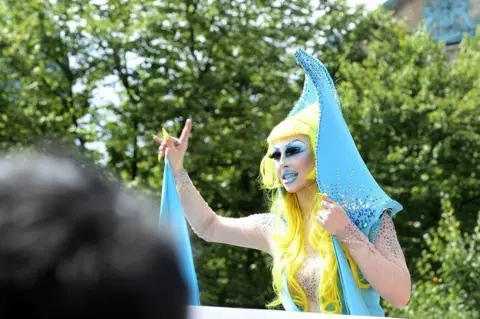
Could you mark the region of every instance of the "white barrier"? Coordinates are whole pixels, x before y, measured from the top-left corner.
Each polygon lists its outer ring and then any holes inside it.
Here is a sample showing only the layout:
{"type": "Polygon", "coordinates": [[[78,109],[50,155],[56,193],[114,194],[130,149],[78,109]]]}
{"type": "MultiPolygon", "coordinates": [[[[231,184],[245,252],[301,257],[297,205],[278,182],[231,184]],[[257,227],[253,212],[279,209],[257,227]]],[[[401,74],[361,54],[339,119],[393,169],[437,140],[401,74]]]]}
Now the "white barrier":
{"type": "Polygon", "coordinates": [[[189,319],[316,319],[322,318],[329,319],[348,319],[352,318],[359,319],[371,319],[374,317],[337,315],[330,315],[314,313],[298,313],[275,310],[246,309],[238,308],[211,307],[203,306],[191,306],[189,309],[189,319]]]}

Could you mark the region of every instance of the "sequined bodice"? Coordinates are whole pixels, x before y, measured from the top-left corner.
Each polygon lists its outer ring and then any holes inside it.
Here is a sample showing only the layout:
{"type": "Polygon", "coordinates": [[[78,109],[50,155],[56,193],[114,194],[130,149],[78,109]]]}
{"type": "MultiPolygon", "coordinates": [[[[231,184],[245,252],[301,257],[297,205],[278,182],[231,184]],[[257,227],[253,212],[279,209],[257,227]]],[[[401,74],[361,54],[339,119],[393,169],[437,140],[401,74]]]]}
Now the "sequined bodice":
{"type": "MultiPolygon", "coordinates": [[[[337,237],[350,253],[365,277],[381,296],[399,306],[405,306],[405,291],[409,291],[411,283],[407,266],[395,232],[394,225],[391,217],[387,212],[384,216],[374,244],[370,242],[368,237],[363,234],[354,223],[348,224],[341,236],[337,237]]],[[[275,257],[277,253],[274,238],[275,228],[274,213],[255,214],[241,218],[231,218],[219,216],[210,208],[193,185],[186,172],[182,171],[175,179],[185,215],[194,232],[207,241],[222,243],[261,250],[275,257]]],[[[297,281],[305,291],[309,304],[309,312],[319,312],[317,293],[323,268],[321,259],[316,251],[308,247],[305,260],[296,275],[297,281]]]]}
{"type": "Polygon", "coordinates": [[[317,255],[312,254],[306,258],[302,266],[297,273],[297,281],[305,291],[309,302],[309,307],[312,312],[312,308],[316,310],[318,302],[318,291],[320,278],[321,274],[321,270],[323,267],[323,260],[317,255]]]}

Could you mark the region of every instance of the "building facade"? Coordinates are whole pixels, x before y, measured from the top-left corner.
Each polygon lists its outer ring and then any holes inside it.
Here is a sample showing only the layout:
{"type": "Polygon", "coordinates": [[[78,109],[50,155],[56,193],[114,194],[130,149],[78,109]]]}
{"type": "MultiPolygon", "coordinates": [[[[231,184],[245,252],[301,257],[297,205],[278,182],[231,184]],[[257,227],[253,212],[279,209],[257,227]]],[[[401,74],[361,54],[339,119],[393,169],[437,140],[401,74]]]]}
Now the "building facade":
{"type": "Polygon", "coordinates": [[[432,36],[437,40],[443,41],[448,45],[454,46],[460,42],[464,34],[475,35],[477,27],[480,23],[480,0],[388,0],[382,5],[387,9],[392,10],[398,18],[404,18],[411,28],[415,28],[423,23],[432,36]]]}

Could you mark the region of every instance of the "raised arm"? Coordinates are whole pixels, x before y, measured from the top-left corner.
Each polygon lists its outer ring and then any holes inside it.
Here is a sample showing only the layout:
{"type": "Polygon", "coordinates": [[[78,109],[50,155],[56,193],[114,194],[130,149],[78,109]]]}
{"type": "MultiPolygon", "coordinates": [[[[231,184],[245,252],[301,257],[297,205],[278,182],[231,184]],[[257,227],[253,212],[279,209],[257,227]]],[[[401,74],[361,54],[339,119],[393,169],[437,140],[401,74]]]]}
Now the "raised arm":
{"type": "Polygon", "coordinates": [[[183,162],[185,154],[188,148],[188,143],[192,124],[192,120],[187,120],[185,126],[179,139],[170,136],[164,130],[164,139],[154,135],[154,140],[160,144],[159,151],[159,160],[165,155],[169,162],[173,170],[178,193],[187,219],[192,228],[197,235],[207,241],[222,243],[261,250],[271,254],[272,222],[272,214],[258,214],[243,218],[229,218],[218,216],[208,205],[194,186],[183,166],[183,162]]]}
{"type": "Polygon", "coordinates": [[[271,244],[273,219],[273,215],[268,213],[262,214],[256,214],[241,218],[230,218],[217,215],[207,204],[193,184],[186,171],[182,170],[175,178],[177,189],[184,211],[185,216],[195,233],[203,239],[209,242],[223,243],[238,246],[256,249],[272,254],[271,244]]]}
{"type": "Polygon", "coordinates": [[[405,306],[409,301],[411,289],[411,279],[402,250],[397,238],[394,225],[391,217],[388,213],[384,213],[380,230],[379,230],[375,244],[372,244],[364,234],[360,231],[356,225],[350,222],[342,233],[337,236],[346,247],[356,262],[363,275],[377,292],[386,300],[394,306],[400,308],[405,306]]]}

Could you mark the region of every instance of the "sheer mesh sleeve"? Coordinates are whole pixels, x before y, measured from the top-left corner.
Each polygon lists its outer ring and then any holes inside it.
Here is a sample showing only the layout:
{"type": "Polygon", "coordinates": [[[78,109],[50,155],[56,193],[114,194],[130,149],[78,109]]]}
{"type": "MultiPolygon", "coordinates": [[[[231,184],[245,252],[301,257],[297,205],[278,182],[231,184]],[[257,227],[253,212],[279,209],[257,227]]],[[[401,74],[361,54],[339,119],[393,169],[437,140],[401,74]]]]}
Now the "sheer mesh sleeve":
{"type": "Polygon", "coordinates": [[[340,236],[337,236],[349,251],[356,262],[363,275],[377,292],[386,300],[396,307],[402,307],[406,305],[410,297],[411,285],[411,278],[405,260],[403,252],[397,238],[392,218],[387,212],[382,216],[382,224],[379,230],[375,244],[372,244],[364,234],[360,231],[356,225],[351,222],[340,236]]]}
{"type": "Polygon", "coordinates": [[[217,215],[208,205],[193,184],[185,170],[183,170],[179,175],[175,176],[176,187],[183,207],[185,216],[193,231],[200,237],[206,241],[210,242],[223,243],[243,247],[251,248],[263,251],[272,254],[271,242],[273,222],[273,217],[271,213],[256,214],[241,218],[230,218],[217,215]]]}

